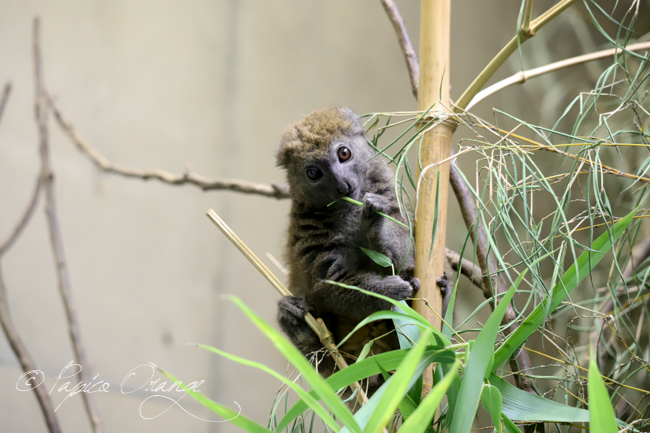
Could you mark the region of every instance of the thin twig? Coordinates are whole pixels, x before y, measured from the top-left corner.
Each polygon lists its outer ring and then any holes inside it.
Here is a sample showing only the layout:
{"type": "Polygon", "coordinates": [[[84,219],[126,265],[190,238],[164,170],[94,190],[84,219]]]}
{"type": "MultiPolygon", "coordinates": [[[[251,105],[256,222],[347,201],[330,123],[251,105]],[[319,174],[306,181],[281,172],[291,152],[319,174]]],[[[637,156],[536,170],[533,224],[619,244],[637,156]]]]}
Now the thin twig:
{"type": "MultiPolygon", "coordinates": [[[[82,369],[79,373],[80,382],[91,383],[90,368],[86,358],[85,351],[81,338],[79,325],[72,298],[72,294],[68,272],[65,260],[60,230],[57,218],[54,185],[54,177],[50,159],[47,123],[47,100],[44,90],[42,71],[42,59],[40,45],[40,22],[37,17],[34,21],[33,36],[35,87],[35,112],[39,134],[41,162],[43,171],[46,202],[46,211],[51,243],[56,265],[58,284],[68,324],[68,329],[76,358],[82,369]]],[[[92,398],[89,393],[82,392],[82,399],[94,432],[98,433],[102,431],[98,411],[92,398]]]]}
{"type": "MultiPolygon", "coordinates": [[[[467,112],[480,102],[495,93],[515,84],[521,84],[532,78],[569,67],[608,57],[614,56],[623,51],[623,48],[615,47],[617,48],[604,50],[593,53],[578,56],[556,62],[536,68],[520,72],[496,83],[477,93],[466,108],[467,112]]],[[[624,48],[628,51],[637,51],[645,49],[650,49],[650,42],[645,42],[629,45],[624,48]]]]}
{"type": "Polygon", "coordinates": [[[17,332],[10,315],[6,295],[6,290],[0,267],[0,324],[7,339],[22,368],[24,380],[25,388],[31,389],[35,392],[37,400],[43,414],[49,433],[60,433],[61,431],[54,409],[44,386],[38,386],[43,378],[21,337],[17,332]]]}
{"type": "Polygon", "coordinates": [[[188,168],[183,174],[174,174],[160,169],[148,170],[137,169],[120,166],[112,163],[78,135],[70,121],[66,119],[49,92],[45,91],[46,97],[50,107],[59,125],[80,151],[88,157],[101,171],[144,180],[155,179],[168,184],[174,185],[193,184],[204,190],[230,190],[241,193],[254,194],[280,199],[289,197],[289,191],[288,186],[281,184],[267,184],[236,180],[209,179],[195,173],[188,168]]]}
{"type": "Polygon", "coordinates": [[[573,4],[577,0],[564,0],[551,8],[538,18],[531,22],[530,31],[526,33],[519,33],[509,41],[507,45],[497,54],[476,78],[456,102],[455,112],[459,112],[465,109],[474,96],[483,88],[486,83],[520,45],[535,35],[537,31],[567,8],[573,4]]]}
{"type": "Polygon", "coordinates": [[[413,96],[417,99],[418,95],[419,67],[418,57],[409,37],[406,27],[399,11],[393,0],[381,0],[382,4],[387,15],[392,24],[397,36],[399,44],[405,59],[411,84],[413,96]]]}
{"type": "Polygon", "coordinates": [[[7,83],[4,88],[3,91],[2,95],[0,99],[0,119],[2,118],[5,108],[6,105],[12,88],[11,83],[7,83]]]}
{"type": "MultiPolygon", "coordinates": [[[[35,363],[22,339],[18,333],[11,318],[6,293],[6,289],[0,266],[0,324],[4,334],[21,366],[26,378],[25,383],[32,379],[33,383],[41,379],[35,363]]],[[[43,179],[41,170],[37,179],[36,186],[21,219],[5,241],[0,244],[0,260],[15,242],[31,218],[39,198],[43,179]]],[[[45,388],[37,386],[29,388],[35,392],[38,403],[50,433],[60,433],[61,431],[54,409],[45,388]]],[[[6,106],[12,85],[6,83],[0,102],[0,120],[6,106]]]]}

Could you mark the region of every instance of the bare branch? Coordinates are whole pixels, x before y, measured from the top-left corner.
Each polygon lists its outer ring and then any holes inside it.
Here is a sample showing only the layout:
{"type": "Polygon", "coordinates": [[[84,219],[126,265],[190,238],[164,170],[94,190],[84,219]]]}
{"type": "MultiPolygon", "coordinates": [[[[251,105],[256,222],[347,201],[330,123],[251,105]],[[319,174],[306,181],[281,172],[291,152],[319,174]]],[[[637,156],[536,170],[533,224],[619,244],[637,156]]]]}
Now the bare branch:
{"type": "Polygon", "coordinates": [[[399,44],[405,59],[411,84],[413,96],[417,99],[418,95],[419,69],[419,64],[416,52],[410,40],[405,24],[397,7],[393,0],[381,0],[383,6],[393,26],[397,36],[399,44]]]}
{"type": "MultiPolygon", "coordinates": [[[[52,247],[56,265],[58,284],[68,324],[68,328],[75,356],[82,369],[79,374],[81,382],[90,383],[91,379],[89,364],[86,359],[85,350],[81,339],[79,323],[73,305],[72,294],[68,272],[65,260],[60,230],[57,218],[54,185],[54,178],[49,151],[49,142],[47,124],[47,98],[44,90],[42,74],[42,59],[40,45],[40,23],[38,17],[34,21],[34,42],[35,104],[35,112],[39,133],[40,151],[44,182],[46,202],[46,212],[52,247]]],[[[82,397],[85,408],[95,433],[102,432],[101,423],[96,406],[89,393],[82,392],[82,397]]]]}
{"type": "Polygon", "coordinates": [[[2,118],[4,111],[6,105],[10,94],[11,88],[12,88],[11,83],[7,83],[4,88],[3,93],[1,98],[0,96],[0,119],[2,118]]]}
{"type": "MultiPolygon", "coordinates": [[[[445,248],[446,257],[451,267],[454,271],[459,272],[470,280],[474,285],[482,290],[485,296],[486,290],[483,281],[482,273],[480,268],[470,260],[460,257],[459,253],[449,249],[445,248]]],[[[491,294],[486,297],[491,297],[491,294]]]]}
{"type": "Polygon", "coordinates": [[[52,404],[45,388],[40,386],[32,386],[38,384],[44,378],[39,375],[34,361],[27,349],[22,339],[16,330],[10,315],[6,295],[6,290],[0,267],[0,324],[7,339],[23,370],[25,379],[24,383],[28,383],[29,378],[33,380],[31,389],[35,392],[37,400],[43,414],[49,433],[60,433],[61,430],[52,404]]]}
{"type": "Polygon", "coordinates": [[[46,90],[45,93],[49,105],[59,125],[81,152],[85,155],[101,170],[105,172],[144,180],[155,179],[168,184],[174,185],[193,184],[204,190],[230,190],[241,193],[254,194],[280,199],[289,197],[289,190],[287,185],[275,183],[271,184],[256,183],[239,180],[232,180],[210,179],[197,174],[188,169],[182,174],[173,174],[160,169],[148,170],[137,169],[120,166],[112,163],[78,135],[70,121],[66,119],[50,94],[46,90]]]}
{"type": "MultiPolygon", "coordinates": [[[[8,342],[20,364],[26,378],[25,383],[30,379],[35,382],[42,379],[38,374],[36,365],[27,348],[17,331],[11,318],[8,305],[5,286],[0,267],[0,325],[8,342]]],[[[39,173],[32,196],[21,218],[15,228],[4,242],[0,243],[0,259],[10,249],[24,229],[32,216],[39,198],[42,184],[42,173],[39,173]]],[[[35,392],[37,400],[43,414],[49,433],[60,433],[61,431],[54,409],[45,388],[37,386],[30,388],[35,392]]],[[[1,118],[7,103],[11,88],[11,84],[7,82],[0,100],[0,118],[1,118]]]]}

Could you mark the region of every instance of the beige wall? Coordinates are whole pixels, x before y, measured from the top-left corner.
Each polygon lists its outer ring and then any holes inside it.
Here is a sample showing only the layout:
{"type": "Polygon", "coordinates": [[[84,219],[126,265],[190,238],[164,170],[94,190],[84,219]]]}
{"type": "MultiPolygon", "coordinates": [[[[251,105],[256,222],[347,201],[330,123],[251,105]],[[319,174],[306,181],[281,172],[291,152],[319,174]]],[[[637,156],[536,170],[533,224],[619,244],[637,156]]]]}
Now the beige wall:
{"type": "MultiPolygon", "coordinates": [[[[14,88],[0,128],[0,240],[10,232],[28,200],[38,168],[37,139],[33,115],[31,28],[33,16],[41,16],[46,84],[82,136],[113,162],[133,167],[182,171],[187,163],[204,176],[271,182],[284,178],[273,162],[274,146],[283,127],[313,109],[328,104],[348,105],[360,112],[413,109],[415,105],[394,33],[378,2],[327,1],[160,1],[4,0],[0,2],[0,84],[11,80],[14,88]]],[[[265,364],[278,371],[285,371],[286,362],[225,295],[236,295],[266,320],[273,323],[278,295],[204,216],[205,209],[214,208],[259,256],[269,251],[279,258],[289,202],[228,192],[203,192],[190,186],[177,187],[102,174],[76,150],[52,120],[50,126],[60,219],[74,297],[93,374],[110,383],[110,393],[95,395],[107,431],[238,431],[232,425],[197,421],[176,407],[152,421],[140,418],[139,405],[150,393],[120,394],[120,382],[131,369],[150,360],[184,380],[204,380],[203,393],[223,404],[239,403],[244,414],[264,424],[279,383],[265,374],[192,347],[185,342],[205,343],[265,364]]],[[[73,357],[65,328],[42,205],[29,227],[2,263],[13,317],[50,388],[54,377],[73,357]]],[[[452,95],[456,96],[512,32],[517,8],[504,12],[512,26],[496,25],[485,19],[495,2],[454,1],[452,95]]],[[[20,369],[3,336],[0,341],[0,422],[3,432],[46,430],[33,394],[14,389],[20,369]]],[[[68,399],[56,413],[65,432],[90,431],[78,396],[68,399]]],[[[418,3],[401,0],[400,7],[417,43],[418,3]]],[[[185,397],[185,409],[201,417],[211,416],[185,397]]],[[[143,409],[149,417],[166,404],[149,401],[143,409]]],[[[452,230],[449,237],[452,244],[463,239],[452,230]]],[[[65,394],[51,393],[56,406],[65,394]]]]}

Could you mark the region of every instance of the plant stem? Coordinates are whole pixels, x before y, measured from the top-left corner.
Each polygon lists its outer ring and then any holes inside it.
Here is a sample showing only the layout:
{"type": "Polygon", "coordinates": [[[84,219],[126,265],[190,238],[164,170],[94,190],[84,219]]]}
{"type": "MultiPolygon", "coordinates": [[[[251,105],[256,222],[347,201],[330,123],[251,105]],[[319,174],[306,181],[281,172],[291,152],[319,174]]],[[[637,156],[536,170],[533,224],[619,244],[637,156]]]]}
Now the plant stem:
{"type": "Polygon", "coordinates": [[[482,89],[487,82],[517,48],[526,41],[535,35],[538,30],[549,22],[567,8],[573,4],[576,0],[564,0],[554,6],[531,23],[530,30],[526,33],[520,32],[514,37],[507,44],[490,62],[477,77],[471,85],[467,88],[456,102],[454,112],[460,112],[465,109],[474,96],[482,89]]]}
{"type": "MultiPolygon", "coordinates": [[[[442,307],[441,293],[435,281],[443,275],[445,258],[444,254],[449,182],[449,162],[437,165],[435,170],[427,170],[423,175],[422,168],[439,163],[450,155],[451,139],[456,127],[446,122],[442,122],[424,135],[420,151],[421,162],[418,166],[417,177],[423,176],[424,180],[417,192],[417,207],[415,228],[416,248],[416,264],[415,275],[420,281],[421,286],[416,296],[425,300],[414,300],[414,309],[440,330],[441,319],[434,311],[441,311],[442,307]],[[434,221],[437,227],[435,238],[432,240],[434,221]],[[440,252],[430,256],[431,251],[440,252]],[[438,210],[437,216],[435,210],[437,204],[438,210]],[[427,304],[432,306],[433,310],[427,304]]],[[[421,0],[420,49],[420,71],[418,91],[418,109],[424,111],[434,106],[431,114],[444,117],[450,114],[444,107],[450,107],[449,85],[450,17],[451,0],[421,0]]],[[[423,379],[424,384],[433,384],[432,369],[426,369],[423,379]]],[[[428,393],[431,387],[425,385],[422,393],[428,393]]]]}

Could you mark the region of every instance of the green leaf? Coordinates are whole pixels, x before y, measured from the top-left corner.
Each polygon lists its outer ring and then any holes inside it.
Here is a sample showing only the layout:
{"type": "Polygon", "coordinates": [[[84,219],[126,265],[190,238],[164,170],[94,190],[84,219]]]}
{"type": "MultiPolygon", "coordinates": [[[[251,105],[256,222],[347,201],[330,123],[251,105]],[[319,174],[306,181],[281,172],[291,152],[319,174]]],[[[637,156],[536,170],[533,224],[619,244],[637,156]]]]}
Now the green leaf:
{"type": "Polygon", "coordinates": [[[495,387],[485,383],[481,395],[481,402],[484,408],[490,415],[494,425],[498,433],[502,433],[503,430],[501,421],[502,403],[502,399],[500,391],[495,387]]]}
{"type": "Polygon", "coordinates": [[[419,343],[409,351],[407,355],[398,367],[395,373],[390,380],[386,382],[386,388],[379,400],[376,407],[365,426],[363,433],[377,433],[381,431],[385,428],[409,387],[409,383],[422,359],[430,337],[430,333],[425,331],[419,343]]]}
{"type": "Polygon", "coordinates": [[[592,245],[593,252],[585,251],[564,275],[559,283],[551,291],[552,295],[544,299],[514,332],[510,334],[502,346],[496,351],[492,371],[494,371],[510,358],[515,351],[541,326],[548,315],[555,311],[568,294],[583,280],[612,247],[614,243],[618,240],[631,222],[636,211],[636,209],[613,225],[612,229],[597,238],[592,245]]]}
{"type": "Polygon", "coordinates": [[[405,432],[424,432],[430,425],[437,408],[449,388],[453,382],[458,376],[458,370],[461,363],[457,359],[446,375],[434,386],[426,397],[422,401],[415,411],[403,422],[401,430],[405,432]]]}
{"type": "Polygon", "coordinates": [[[593,358],[593,353],[590,362],[588,377],[588,393],[589,415],[589,427],[591,433],[617,433],[618,431],[616,420],[608,392],[603,381],[596,363],[593,358]]]}
{"type": "Polygon", "coordinates": [[[379,252],[371,250],[361,247],[359,247],[364,253],[378,265],[384,267],[391,267],[392,263],[391,259],[385,255],[379,252]]]}
{"type": "MultiPolygon", "coordinates": [[[[490,384],[498,388],[502,396],[502,413],[512,420],[521,421],[533,421],[554,422],[577,423],[589,421],[589,412],[584,409],[568,406],[524,391],[512,385],[493,373],[490,377],[490,384]]],[[[617,420],[616,423],[622,427],[627,426],[623,421],[617,420]]]]}
{"type": "MultiPolygon", "coordinates": [[[[353,364],[346,368],[335,373],[326,380],[329,385],[334,389],[340,389],[362,379],[381,373],[380,364],[384,370],[393,370],[397,368],[409,352],[408,348],[382,353],[353,364]]],[[[445,349],[441,346],[433,346],[429,345],[424,354],[424,359],[427,364],[437,362],[445,364],[454,362],[456,359],[456,353],[451,349],[445,349]]],[[[300,400],[288,411],[278,425],[277,431],[285,428],[305,410],[309,407],[303,400],[300,400]]],[[[314,390],[309,393],[315,395],[314,390]]]]}
{"type": "MultiPolygon", "coordinates": [[[[272,431],[260,424],[228,408],[217,403],[200,393],[188,387],[187,393],[205,407],[217,414],[233,424],[248,432],[255,433],[267,433],[272,431]]],[[[181,381],[177,379],[171,374],[159,368],[159,371],[171,379],[177,382],[184,388],[185,388],[181,381]]]]}
{"type": "MultiPolygon", "coordinates": [[[[339,420],[352,431],[357,432],[362,431],[352,414],[332,388],[319,374],[296,347],[284,337],[279,332],[264,321],[251,310],[238,298],[233,296],[231,299],[253,322],[271,341],[276,347],[296,368],[303,376],[304,379],[308,382],[319,397],[324,401],[335,416],[339,420]]],[[[341,429],[337,424],[336,427],[331,427],[335,432],[341,429]]],[[[316,411],[318,407],[310,406],[316,411]]],[[[322,420],[327,422],[327,416],[322,420]]]]}
{"type": "Polygon", "coordinates": [[[518,285],[526,274],[526,269],[519,276],[504,296],[488,319],[477,337],[471,351],[461,380],[457,403],[452,418],[450,430],[455,433],[469,433],[475,416],[488,366],[493,356],[496,337],[502,319],[518,285]]]}
{"type": "MultiPolygon", "coordinates": [[[[451,344],[448,338],[444,336],[441,332],[414,310],[406,304],[383,295],[358,288],[358,287],[330,280],[323,280],[326,282],[341,287],[360,291],[368,295],[387,301],[402,310],[404,314],[398,315],[401,317],[414,319],[412,321],[423,328],[421,329],[427,329],[433,333],[433,337],[439,343],[445,346],[451,344]]],[[[386,311],[375,313],[362,321],[365,324],[375,320],[379,320],[378,315],[385,313],[398,314],[386,311]],[[368,319],[373,318],[372,320],[368,319]]],[[[360,323],[355,330],[362,326],[360,323]]],[[[381,318],[393,318],[387,316],[381,318]]]]}
{"type": "Polygon", "coordinates": [[[328,411],[318,403],[317,399],[306,391],[298,384],[292,380],[276,372],[270,368],[260,363],[239,357],[209,346],[199,345],[202,348],[244,365],[256,368],[266,372],[270,374],[281,381],[299,395],[323,420],[329,427],[336,431],[340,430],[340,427],[330,415],[328,411]]]}

